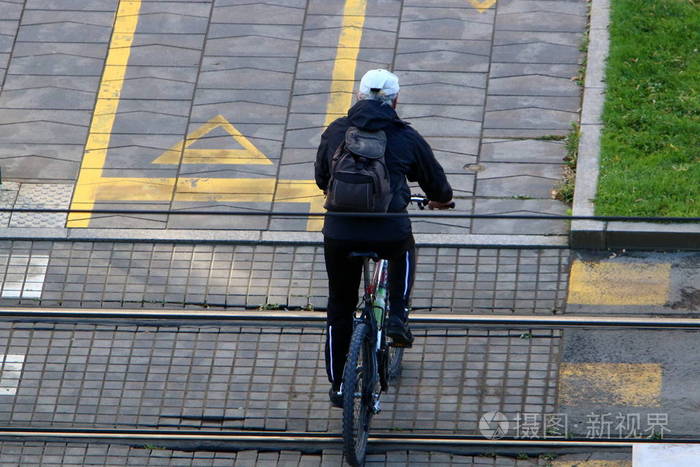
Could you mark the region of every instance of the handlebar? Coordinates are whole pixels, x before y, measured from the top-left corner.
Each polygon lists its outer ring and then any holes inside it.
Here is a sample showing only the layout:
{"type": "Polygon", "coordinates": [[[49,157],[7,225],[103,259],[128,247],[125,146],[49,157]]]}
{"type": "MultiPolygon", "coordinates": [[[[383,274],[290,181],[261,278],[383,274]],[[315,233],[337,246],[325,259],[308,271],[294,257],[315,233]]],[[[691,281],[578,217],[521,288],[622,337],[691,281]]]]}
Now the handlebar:
{"type": "MultiPolygon", "coordinates": [[[[420,210],[424,210],[430,201],[424,196],[420,195],[412,194],[410,198],[410,202],[416,204],[420,210]]],[[[453,200],[448,206],[449,209],[454,209],[456,205],[453,200]]]]}

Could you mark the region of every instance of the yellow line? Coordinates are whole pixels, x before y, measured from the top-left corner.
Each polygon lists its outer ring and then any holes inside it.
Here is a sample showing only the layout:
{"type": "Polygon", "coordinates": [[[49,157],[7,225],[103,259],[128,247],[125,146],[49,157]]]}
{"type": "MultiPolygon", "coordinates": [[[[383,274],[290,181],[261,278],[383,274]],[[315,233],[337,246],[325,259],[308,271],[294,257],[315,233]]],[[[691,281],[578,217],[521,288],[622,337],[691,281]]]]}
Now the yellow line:
{"type": "Polygon", "coordinates": [[[572,264],[569,285],[568,303],[575,304],[607,306],[636,305],[662,305],[667,302],[670,280],[671,268],[670,264],[653,264],[596,262],[590,263],[577,260],[572,264]]]}
{"type": "Polygon", "coordinates": [[[561,363],[559,378],[559,403],[566,406],[601,404],[617,406],[659,407],[662,387],[662,369],[660,364],[610,363],[561,363]]]}
{"type": "Polygon", "coordinates": [[[335,61],[333,67],[330,99],[327,106],[326,115],[324,126],[328,125],[337,118],[345,115],[352,102],[355,79],[357,58],[359,53],[365,18],[365,13],[367,4],[367,0],[347,0],[344,7],[342,28],[337,48],[335,61]]]}
{"type": "Polygon", "coordinates": [[[496,3],[496,0],[469,0],[469,4],[470,3],[481,13],[482,13],[488,9],[496,3]]]}
{"type": "MultiPolygon", "coordinates": [[[[102,170],[105,164],[107,151],[125,77],[135,31],[138,23],[141,0],[120,0],[116,15],[114,28],[102,77],[84,154],[74,192],[71,208],[80,209],[92,209],[95,201],[95,193],[94,186],[102,176],[102,170]]],[[[87,227],[91,217],[72,213],[68,218],[67,227],[87,227]]]]}

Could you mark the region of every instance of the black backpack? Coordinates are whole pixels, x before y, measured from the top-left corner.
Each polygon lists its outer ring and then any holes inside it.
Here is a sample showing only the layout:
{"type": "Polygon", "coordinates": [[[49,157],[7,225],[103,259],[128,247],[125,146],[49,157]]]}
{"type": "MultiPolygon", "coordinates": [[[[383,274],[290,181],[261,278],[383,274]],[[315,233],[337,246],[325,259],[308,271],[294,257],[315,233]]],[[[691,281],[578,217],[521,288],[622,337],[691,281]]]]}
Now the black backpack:
{"type": "Polygon", "coordinates": [[[324,207],[330,211],[381,212],[386,212],[392,197],[389,176],[385,161],[386,136],[383,130],[374,132],[364,131],[354,127],[349,127],[345,134],[345,138],[333,155],[330,165],[330,178],[327,191],[327,197],[324,207]]]}

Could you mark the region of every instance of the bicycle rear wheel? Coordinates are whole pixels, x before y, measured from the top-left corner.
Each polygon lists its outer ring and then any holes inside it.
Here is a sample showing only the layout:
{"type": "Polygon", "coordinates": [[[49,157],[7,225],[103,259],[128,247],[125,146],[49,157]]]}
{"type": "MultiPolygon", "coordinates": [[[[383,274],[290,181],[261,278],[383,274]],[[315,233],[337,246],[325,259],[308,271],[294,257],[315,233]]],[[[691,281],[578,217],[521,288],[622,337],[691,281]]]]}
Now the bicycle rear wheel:
{"type": "Polygon", "coordinates": [[[400,376],[402,367],[402,360],[404,349],[405,348],[389,346],[388,377],[389,381],[394,381],[400,376]]]}
{"type": "Polygon", "coordinates": [[[345,457],[349,464],[358,466],[363,464],[365,456],[370,422],[372,414],[372,382],[374,373],[371,356],[372,348],[369,336],[369,326],[365,323],[360,323],[354,329],[345,366],[343,378],[343,433],[345,457]]]}

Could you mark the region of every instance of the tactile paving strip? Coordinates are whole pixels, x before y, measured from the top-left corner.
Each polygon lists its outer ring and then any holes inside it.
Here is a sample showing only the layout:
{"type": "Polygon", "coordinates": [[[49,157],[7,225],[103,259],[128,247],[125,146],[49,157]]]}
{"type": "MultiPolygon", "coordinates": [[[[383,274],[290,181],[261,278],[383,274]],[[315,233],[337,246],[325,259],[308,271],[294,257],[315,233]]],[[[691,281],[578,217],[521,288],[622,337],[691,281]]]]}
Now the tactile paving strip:
{"type": "MultiPolygon", "coordinates": [[[[80,427],[244,429],[340,432],[340,412],[331,408],[327,399],[327,380],[323,363],[323,328],[194,327],[1,322],[0,327],[0,353],[25,356],[16,396],[0,398],[0,425],[54,427],[80,427]]],[[[401,379],[382,399],[384,410],[373,422],[373,430],[475,434],[480,416],[488,411],[500,411],[511,421],[520,413],[548,414],[554,411],[559,333],[547,330],[523,336],[519,332],[476,330],[417,330],[414,348],[406,352],[401,379]]]]}
{"type": "MultiPolygon", "coordinates": [[[[73,190],[73,184],[29,184],[25,183],[20,186],[14,208],[37,209],[41,208],[56,209],[66,209],[70,206],[70,201],[73,190]]],[[[65,227],[67,214],[47,213],[13,213],[10,220],[10,227],[53,228],[61,228],[65,227]]]]}
{"type": "MultiPolygon", "coordinates": [[[[48,255],[49,261],[40,301],[1,300],[3,305],[27,304],[49,306],[98,307],[187,307],[192,308],[253,307],[281,308],[288,307],[321,308],[326,307],[327,283],[322,247],[307,246],[233,245],[205,245],[132,243],[0,241],[0,255],[48,255]]],[[[414,308],[429,308],[442,312],[550,313],[561,309],[566,296],[570,251],[558,249],[427,248],[418,249],[418,263],[412,301],[414,308]]]]}

